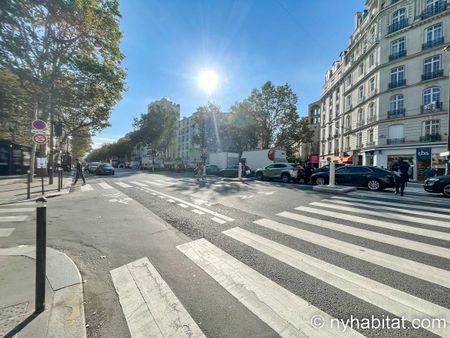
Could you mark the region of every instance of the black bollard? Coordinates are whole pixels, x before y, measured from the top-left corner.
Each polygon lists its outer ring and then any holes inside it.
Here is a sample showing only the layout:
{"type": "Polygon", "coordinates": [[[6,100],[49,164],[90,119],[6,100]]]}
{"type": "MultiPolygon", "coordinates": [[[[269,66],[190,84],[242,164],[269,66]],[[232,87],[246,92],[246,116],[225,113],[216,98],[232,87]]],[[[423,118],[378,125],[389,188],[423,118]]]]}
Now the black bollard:
{"type": "Polygon", "coordinates": [[[36,223],[36,268],[35,291],[35,313],[39,313],[45,310],[45,301],[46,267],[46,206],[47,200],[45,197],[41,197],[36,200],[37,204],[36,223]]]}
{"type": "Polygon", "coordinates": [[[62,191],[61,190],[61,172],[59,168],[58,169],[58,175],[57,173],[58,177],[58,192],[62,191]]]}
{"type": "Polygon", "coordinates": [[[27,174],[27,199],[30,199],[31,191],[30,192],[31,188],[31,173],[28,169],[27,174]]]}

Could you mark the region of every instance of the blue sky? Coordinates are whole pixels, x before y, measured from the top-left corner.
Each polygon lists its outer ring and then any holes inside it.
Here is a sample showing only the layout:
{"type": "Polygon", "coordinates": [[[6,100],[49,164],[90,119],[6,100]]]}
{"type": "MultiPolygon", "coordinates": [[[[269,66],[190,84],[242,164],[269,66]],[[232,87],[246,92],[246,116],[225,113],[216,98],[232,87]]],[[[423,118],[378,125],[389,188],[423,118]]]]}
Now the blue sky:
{"type": "Polygon", "coordinates": [[[354,13],[364,9],[365,0],[141,0],[121,0],[121,29],[124,35],[121,45],[125,57],[124,64],[128,71],[126,82],[127,90],[113,112],[110,120],[112,127],[106,129],[94,138],[95,145],[115,140],[132,130],[131,124],[134,117],[145,111],[149,102],[165,96],[181,105],[181,116],[189,116],[201,105],[208,101],[208,96],[197,86],[197,75],[203,69],[214,69],[219,75],[220,81],[218,89],[212,94],[212,99],[220,105],[223,111],[227,111],[232,104],[248,96],[252,88],[259,87],[268,79],[277,84],[289,83],[299,97],[298,109],[301,116],[307,113],[307,105],[320,97],[325,72],[346,46],[354,25],[354,13]]]}

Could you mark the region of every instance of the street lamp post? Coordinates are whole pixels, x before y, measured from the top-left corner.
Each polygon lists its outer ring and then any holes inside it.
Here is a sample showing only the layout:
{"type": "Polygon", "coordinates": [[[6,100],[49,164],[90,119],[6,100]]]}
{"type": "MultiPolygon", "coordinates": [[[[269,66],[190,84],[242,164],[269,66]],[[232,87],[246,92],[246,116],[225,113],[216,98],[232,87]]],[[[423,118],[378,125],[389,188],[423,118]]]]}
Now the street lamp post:
{"type": "MultiPolygon", "coordinates": [[[[446,160],[447,158],[446,169],[446,175],[450,175],[450,59],[449,61],[449,81],[448,100],[448,105],[447,109],[448,109],[447,138],[447,153],[446,160]]],[[[444,51],[449,52],[450,50],[450,45],[447,45],[444,49],[444,51]]]]}

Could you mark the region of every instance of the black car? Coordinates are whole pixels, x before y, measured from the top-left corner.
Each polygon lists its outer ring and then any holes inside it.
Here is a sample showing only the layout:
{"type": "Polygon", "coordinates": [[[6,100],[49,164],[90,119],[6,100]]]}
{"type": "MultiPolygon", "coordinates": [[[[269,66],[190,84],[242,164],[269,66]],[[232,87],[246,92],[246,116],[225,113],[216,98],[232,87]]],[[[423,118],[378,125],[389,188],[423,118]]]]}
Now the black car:
{"type": "MultiPolygon", "coordinates": [[[[344,185],[369,188],[369,190],[383,190],[383,189],[395,186],[394,177],[390,171],[372,166],[363,166],[348,165],[339,167],[335,171],[335,181],[337,185],[344,185]]],[[[312,184],[324,185],[329,183],[329,171],[325,171],[314,173],[311,178],[312,184]]]]}
{"type": "Polygon", "coordinates": [[[115,174],[115,170],[113,166],[109,164],[105,163],[102,163],[96,168],[95,173],[97,175],[113,175],[115,174]]]}
{"type": "Polygon", "coordinates": [[[436,176],[438,177],[434,177],[426,179],[424,183],[424,190],[428,192],[435,193],[442,193],[445,197],[450,197],[450,176],[436,176]]]}
{"type": "Polygon", "coordinates": [[[209,175],[216,175],[218,174],[220,170],[218,166],[216,165],[206,165],[206,174],[209,175]]]}
{"type": "MultiPolygon", "coordinates": [[[[237,178],[238,176],[238,166],[236,165],[237,166],[232,166],[232,167],[220,170],[217,174],[218,176],[232,178],[237,178]]],[[[242,177],[249,177],[250,175],[248,174],[246,174],[250,172],[250,170],[248,166],[244,166],[246,167],[242,169],[242,177]]]]}
{"type": "MultiPolygon", "coordinates": [[[[328,164],[326,165],[325,165],[319,168],[315,169],[314,173],[315,172],[328,172],[329,170],[330,165],[328,164]]],[[[346,166],[346,164],[340,163],[335,163],[335,167],[336,169],[342,167],[346,166]]]]}

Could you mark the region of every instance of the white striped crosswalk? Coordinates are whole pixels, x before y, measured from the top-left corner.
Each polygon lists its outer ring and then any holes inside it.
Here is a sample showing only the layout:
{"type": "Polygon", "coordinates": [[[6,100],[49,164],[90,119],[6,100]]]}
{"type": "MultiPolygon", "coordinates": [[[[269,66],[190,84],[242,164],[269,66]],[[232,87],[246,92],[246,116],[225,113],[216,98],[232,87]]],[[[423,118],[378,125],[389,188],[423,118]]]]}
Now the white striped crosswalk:
{"type": "MultiPolygon", "coordinates": [[[[439,321],[440,325],[431,325],[422,328],[441,337],[450,337],[450,294],[444,290],[450,290],[450,238],[449,209],[439,206],[393,203],[371,199],[354,198],[347,196],[334,196],[324,200],[274,214],[273,219],[265,218],[255,220],[252,226],[243,224],[226,229],[222,233],[234,242],[235,247],[219,242],[212,243],[203,238],[177,246],[189,261],[202,270],[249,311],[255,315],[282,337],[319,337],[362,336],[361,331],[350,328],[337,330],[329,325],[333,317],[323,310],[319,304],[312,304],[301,295],[301,291],[294,293],[274,281],[268,270],[263,273],[239,260],[242,254],[231,255],[242,246],[247,247],[333,287],[328,292],[339,291],[353,297],[363,306],[374,306],[411,323],[418,319],[429,322],[439,321]],[[329,251],[358,261],[363,268],[356,270],[330,261],[329,251]],[[380,268],[390,277],[375,280],[370,273],[374,266],[380,268]],[[419,281],[431,286],[424,292],[410,292],[419,281]],[[318,314],[324,321],[325,325],[319,329],[312,324],[311,318],[318,314]],[[309,248],[324,248],[326,253],[312,256],[304,244],[309,248]],[[279,238],[289,238],[299,241],[295,247],[288,246],[288,241],[279,238]],[[358,239],[360,244],[348,241],[348,235],[358,239]],[[411,287],[399,287],[397,282],[388,282],[389,278],[411,287]],[[394,249],[385,253],[386,245],[394,249]],[[437,291],[437,297],[429,296],[437,291]]],[[[283,276],[277,276],[277,280],[283,280],[283,276]]],[[[311,252],[323,252],[318,249],[311,252]]]]}
{"type": "Polygon", "coordinates": [[[22,222],[25,222],[36,209],[28,207],[36,202],[31,203],[27,202],[28,203],[16,203],[5,205],[0,206],[0,238],[5,237],[9,237],[15,231],[17,226],[22,222]]]}

